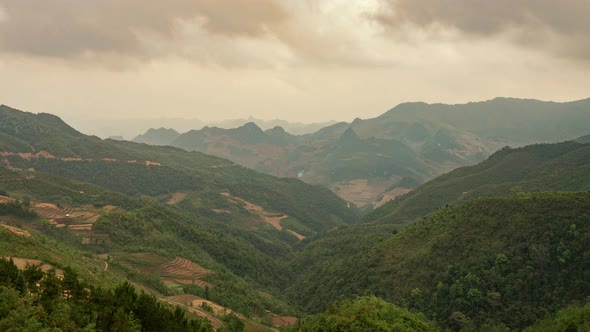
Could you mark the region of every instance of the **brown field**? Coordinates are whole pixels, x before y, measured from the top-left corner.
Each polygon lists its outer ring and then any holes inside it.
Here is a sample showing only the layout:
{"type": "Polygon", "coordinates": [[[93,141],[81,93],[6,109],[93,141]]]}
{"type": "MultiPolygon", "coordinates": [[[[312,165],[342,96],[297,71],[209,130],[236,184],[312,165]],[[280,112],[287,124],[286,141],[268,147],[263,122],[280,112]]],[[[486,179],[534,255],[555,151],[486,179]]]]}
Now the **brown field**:
{"type": "MultiPolygon", "coordinates": [[[[15,257],[3,257],[1,258],[8,259],[12,259],[14,263],[18,268],[22,270],[28,266],[38,266],[40,267],[42,271],[46,272],[54,268],[50,265],[42,262],[42,261],[34,259],[30,259],[15,257]]],[[[55,269],[56,275],[63,277],[63,270],[57,269],[56,270],[55,269]]]]}
{"type": "Polygon", "coordinates": [[[174,205],[185,199],[187,195],[188,194],[184,193],[176,192],[178,193],[174,193],[170,199],[165,203],[169,205],[174,205]]]}
{"type": "Polygon", "coordinates": [[[160,265],[161,274],[160,274],[162,281],[180,284],[194,284],[201,287],[212,286],[211,284],[201,279],[211,272],[211,271],[189,260],[179,257],[178,257],[173,260],[160,265]]]}
{"type": "Polygon", "coordinates": [[[3,224],[0,223],[0,227],[2,227],[8,230],[14,234],[18,236],[22,236],[26,238],[29,237],[30,237],[30,233],[27,231],[16,227],[3,224]]]}
{"type": "Polygon", "coordinates": [[[0,204],[9,202],[13,202],[16,200],[10,197],[0,195],[0,204]]]}
{"type": "Polygon", "coordinates": [[[381,200],[373,202],[373,206],[375,209],[380,207],[386,203],[393,200],[397,199],[398,197],[411,191],[413,190],[409,188],[397,188],[395,189],[390,191],[383,194],[382,193],[383,196],[381,200]]]}
{"type": "Polygon", "coordinates": [[[355,180],[341,181],[330,186],[330,189],[339,196],[351,202],[360,207],[362,207],[372,203],[378,196],[398,179],[392,179],[376,182],[370,181],[367,179],[353,179],[355,180]]]}
{"type": "Polygon", "coordinates": [[[292,230],[286,230],[290,233],[296,237],[300,240],[302,240],[306,238],[306,237],[292,230]]]}
{"type": "Polygon", "coordinates": [[[54,204],[48,203],[37,203],[32,206],[32,210],[57,228],[65,228],[76,237],[80,237],[83,244],[88,244],[93,243],[98,244],[104,242],[107,244],[111,244],[110,236],[106,233],[94,231],[92,226],[99,218],[103,214],[120,208],[110,205],[99,208],[89,205],[78,208],[61,208],[54,204]]]}
{"type": "Polygon", "coordinates": [[[37,203],[32,206],[32,210],[38,214],[41,217],[48,220],[58,218],[63,218],[69,213],[53,204],[49,203],[37,203]]]}
{"type": "Polygon", "coordinates": [[[286,316],[277,316],[272,319],[272,323],[274,326],[281,327],[291,326],[296,324],[298,320],[296,317],[286,316]]]}
{"type": "Polygon", "coordinates": [[[163,298],[159,299],[170,304],[184,307],[188,311],[206,319],[210,321],[214,328],[217,330],[225,326],[225,324],[218,318],[214,316],[210,313],[204,310],[197,305],[194,305],[194,301],[201,298],[191,295],[177,295],[163,298]]]}
{"type": "Polygon", "coordinates": [[[112,255],[115,259],[140,271],[150,274],[159,276],[162,281],[166,283],[172,283],[184,285],[188,285],[193,284],[193,275],[194,277],[194,284],[201,287],[213,287],[213,285],[203,280],[204,277],[213,272],[189,260],[179,257],[172,260],[163,256],[148,252],[126,254],[119,254],[113,253],[112,255]]]}
{"type": "Polygon", "coordinates": [[[289,217],[288,215],[280,213],[266,211],[263,207],[257,205],[247,201],[239,197],[233,196],[226,192],[219,193],[229,198],[228,201],[235,203],[237,201],[241,202],[246,210],[251,214],[257,216],[261,219],[266,223],[270,224],[278,230],[282,230],[282,225],[281,227],[280,221],[289,217]]]}

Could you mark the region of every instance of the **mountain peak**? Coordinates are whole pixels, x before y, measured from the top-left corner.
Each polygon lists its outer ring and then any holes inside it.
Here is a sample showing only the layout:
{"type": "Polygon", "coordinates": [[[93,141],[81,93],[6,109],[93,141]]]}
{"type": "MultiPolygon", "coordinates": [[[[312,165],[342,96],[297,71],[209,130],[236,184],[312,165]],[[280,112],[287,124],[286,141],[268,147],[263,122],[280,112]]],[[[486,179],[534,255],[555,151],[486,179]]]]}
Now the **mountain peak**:
{"type": "Polygon", "coordinates": [[[352,128],[353,127],[348,127],[350,128],[346,129],[339,139],[340,143],[356,143],[361,141],[361,139],[360,138],[352,128]]]}

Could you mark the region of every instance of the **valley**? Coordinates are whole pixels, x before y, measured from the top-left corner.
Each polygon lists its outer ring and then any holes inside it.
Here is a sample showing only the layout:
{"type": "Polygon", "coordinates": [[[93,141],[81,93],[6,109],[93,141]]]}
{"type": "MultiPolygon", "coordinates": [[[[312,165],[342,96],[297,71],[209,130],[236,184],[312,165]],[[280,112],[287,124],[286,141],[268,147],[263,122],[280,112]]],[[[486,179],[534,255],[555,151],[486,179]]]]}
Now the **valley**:
{"type": "MultiPolygon", "coordinates": [[[[374,206],[372,211],[363,215],[355,206],[323,186],[306,184],[300,180],[264,175],[220,158],[176,148],[98,139],[83,135],[55,118],[50,125],[33,114],[5,108],[2,135],[4,166],[0,168],[0,235],[5,243],[0,246],[0,256],[12,259],[17,268],[26,271],[28,265],[39,266],[44,273],[65,280],[73,267],[82,281],[110,289],[130,287],[144,296],[153,296],[154,306],[176,307],[206,330],[240,329],[249,331],[312,330],[323,324],[355,324],[340,316],[371,307],[382,321],[426,331],[494,328],[525,329],[569,306],[579,311],[588,291],[585,275],[588,230],[589,146],[574,141],[500,149],[476,165],[457,168],[422,184],[406,172],[384,181],[342,178],[331,190],[374,206]],[[45,138],[35,141],[35,127],[44,128],[45,138]],[[29,130],[13,131],[10,120],[29,130]],[[532,295],[531,288],[543,291],[543,296],[532,295]],[[507,314],[518,306],[520,315],[507,314]],[[573,281],[571,290],[562,287],[573,281]],[[379,310],[396,313],[392,317],[379,310]]],[[[343,156],[368,148],[354,132],[345,130],[334,153],[343,156]]]]}
{"type": "Polygon", "coordinates": [[[484,102],[454,105],[415,103],[401,104],[376,118],[334,124],[305,135],[294,135],[279,127],[263,130],[254,123],[248,123],[240,127],[229,129],[210,127],[171,135],[168,129],[151,129],[134,140],[154,145],[170,145],[190,151],[198,151],[226,158],[246,167],[275,176],[297,178],[312,184],[320,184],[329,188],[341,197],[363,209],[371,210],[431,179],[459,167],[472,165],[483,160],[497,150],[505,146],[518,147],[537,142],[550,143],[573,139],[587,132],[585,123],[590,123],[590,118],[585,110],[590,106],[590,100],[582,100],[568,103],[553,103],[521,99],[498,98],[484,102]],[[410,178],[415,185],[386,194],[388,188],[395,186],[404,178],[410,178]],[[486,126],[482,126],[481,117],[486,118],[486,126]],[[555,126],[545,126],[550,121],[555,126]]]}

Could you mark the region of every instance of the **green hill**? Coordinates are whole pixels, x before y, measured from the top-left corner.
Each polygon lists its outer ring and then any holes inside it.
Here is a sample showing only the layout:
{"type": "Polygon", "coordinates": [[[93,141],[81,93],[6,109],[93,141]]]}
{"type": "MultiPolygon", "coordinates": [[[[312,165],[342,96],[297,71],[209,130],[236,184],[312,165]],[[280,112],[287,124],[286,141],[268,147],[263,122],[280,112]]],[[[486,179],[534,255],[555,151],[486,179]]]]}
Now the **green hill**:
{"type": "Polygon", "coordinates": [[[177,138],[180,134],[173,129],[161,128],[157,129],[150,129],[145,133],[134,138],[133,142],[139,143],[143,143],[151,145],[168,145],[177,138]]]}
{"type": "Polygon", "coordinates": [[[586,144],[590,143],[590,135],[587,135],[580,137],[575,140],[577,142],[581,143],[586,144]]]}
{"type": "Polygon", "coordinates": [[[518,149],[505,148],[497,152],[484,162],[474,166],[460,168],[434,179],[413,191],[393,201],[374,211],[364,218],[368,222],[402,224],[410,222],[448,204],[468,201],[478,197],[495,196],[505,196],[520,192],[561,191],[590,190],[590,146],[571,142],[566,143],[533,145],[518,149]]]}
{"type": "Polygon", "coordinates": [[[555,193],[521,194],[504,198],[481,198],[461,205],[443,209],[409,226],[397,234],[365,236],[362,247],[353,242],[351,248],[343,234],[352,235],[352,231],[331,234],[308,245],[295,263],[295,267],[300,273],[300,278],[291,288],[300,303],[310,309],[316,309],[340,297],[359,295],[367,291],[400,305],[405,305],[423,312],[443,326],[455,329],[470,328],[481,330],[503,327],[521,329],[576,301],[584,301],[590,294],[589,272],[590,252],[588,245],[590,238],[590,194],[586,193],[555,193]],[[336,249],[333,243],[341,243],[336,249]]]}
{"type": "MultiPolygon", "coordinates": [[[[304,231],[309,234],[343,224],[354,223],[358,218],[358,212],[353,208],[348,208],[346,202],[322,187],[307,185],[300,181],[291,179],[280,179],[243,168],[223,159],[170,147],[156,147],[124,141],[102,140],[79,133],[55,117],[43,114],[37,115],[2,107],[0,114],[2,126],[0,130],[0,146],[5,146],[3,160],[7,166],[22,169],[30,169],[93,184],[126,194],[155,196],[170,195],[179,192],[188,193],[192,201],[184,203],[192,210],[213,215],[212,209],[223,210],[232,205],[221,193],[226,192],[259,206],[271,212],[288,215],[295,231],[304,231]],[[27,150],[10,150],[14,145],[27,146],[27,150]],[[23,151],[31,155],[17,154],[23,151]]],[[[238,205],[235,210],[241,210],[243,214],[252,215],[238,205]]],[[[227,216],[220,214],[219,218],[227,220],[227,216]]]]}

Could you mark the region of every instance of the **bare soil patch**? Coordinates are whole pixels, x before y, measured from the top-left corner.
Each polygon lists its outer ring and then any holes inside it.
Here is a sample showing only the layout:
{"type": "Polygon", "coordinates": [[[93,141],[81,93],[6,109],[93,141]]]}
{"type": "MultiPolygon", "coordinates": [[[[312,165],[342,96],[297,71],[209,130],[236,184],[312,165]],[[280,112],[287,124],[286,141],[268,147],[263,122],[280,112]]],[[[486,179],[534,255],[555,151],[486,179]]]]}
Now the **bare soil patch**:
{"type": "Polygon", "coordinates": [[[272,324],[277,327],[281,327],[292,326],[296,324],[298,320],[296,317],[286,316],[277,316],[272,319],[272,324]]]}
{"type": "Polygon", "coordinates": [[[8,230],[14,234],[18,236],[22,236],[26,238],[30,237],[30,233],[28,231],[12,226],[0,223],[0,227],[2,227],[8,230]]]}
{"type": "Polygon", "coordinates": [[[267,211],[262,207],[236,196],[232,196],[232,195],[226,192],[222,192],[221,195],[232,198],[228,201],[235,203],[238,201],[242,203],[244,207],[248,212],[261,218],[265,222],[273,226],[278,230],[283,230],[280,221],[289,217],[289,216],[285,214],[267,211]]]}
{"type": "Polygon", "coordinates": [[[382,198],[378,201],[373,202],[373,204],[374,208],[378,208],[390,201],[397,199],[400,196],[412,191],[412,189],[410,188],[395,188],[395,189],[388,192],[382,194],[382,198]]]}
{"type": "Polygon", "coordinates": [[[370,181],[367,179],[353,179],[355,180],[341,181],[330,186],[330,189],[339,196],[351,202],[360,207],[370,204],[395,181],[394,179],[381,181],[370,181]]]}
{"type": "MultiPolygon", "coordinates": [[[[30,259],[15,257],[2,257],[5,259],[12,259],[15,265],[20,269],[24,269],[28,266],[39,266],[42,271],[46,272],[51,270],[55,268],[54,267],[39,260],[34,259],[30,259]]],[[[63,270],[57,269],[55,269],[56,276],[57,275],[63,277],[63,270]]]]}
{"type": "Polygon", "coordinates": [[[13,202],[16,200],[10,197],[0,195],[0,204],[11,202],[13,202]]]}
{"type": "Polygon", "coordinates": [[[212,287],[212,285],[202,279],[208,274],[213,272],[189,260],[179,257],[178,257],[173,260],[160,265],[160,275],[162,280],[165,281],[180,284],[194,284],[201,287],[212,287]]]}
{"type": "Polygon", "coordinates": [[[184,193],[176,192],[178,193],[174,193],[170,199],[165,203],[169,205],[174,205],[185,199],[187,195],[188,194],[184,193]]]}
{"type": "Polygon", "coordinates": [[[286,230],[290,233],[296,237],[300,240],[302,240],[306,238],[306,237],[292,230],[286,230]]]}
{"type": "Polygon", "coordinates": [[[214,316],[210,313],[205,311],[199,306],[195,306],[193,300],[187,300],[187,296],[194,297],[190,295],[182,295],[178,296],[173,296],[159,299],[167,303],[174,305],[182,306],[183,307],[190,312],[197,314],[197,315],[206,319],[210,321],[214,328],[217,330],[225,326],[225,324],[218,318],[214,316]],[[183,298],[177,298],[181,296],[183,298]]]}

